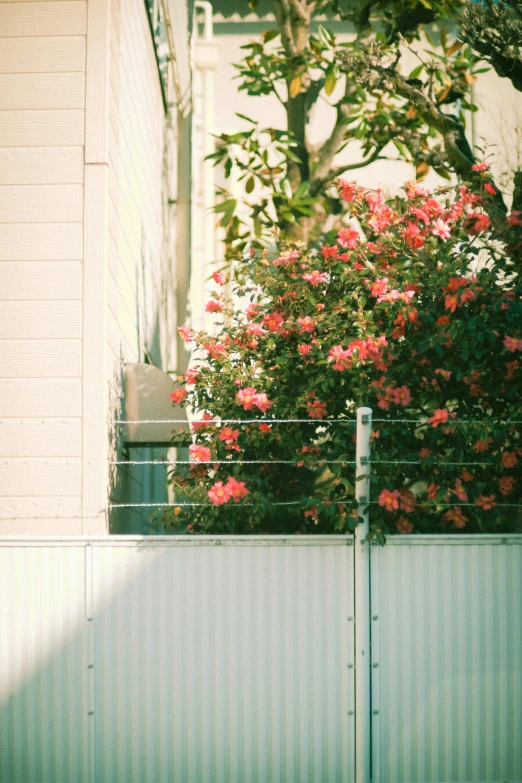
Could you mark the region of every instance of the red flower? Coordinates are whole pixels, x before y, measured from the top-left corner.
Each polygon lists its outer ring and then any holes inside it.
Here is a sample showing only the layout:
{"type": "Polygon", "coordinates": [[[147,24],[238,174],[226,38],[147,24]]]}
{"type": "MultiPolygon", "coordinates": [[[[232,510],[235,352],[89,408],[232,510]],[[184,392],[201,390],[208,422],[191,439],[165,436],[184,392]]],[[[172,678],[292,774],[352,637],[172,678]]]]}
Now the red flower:
{"type": "Polygon", "coordinates": [[[386,511],[391,512],[399,508],[399,500],[401,496],[399,491],[395,490],[391,491],[386,489],[383,489],[380,494],[378,500],[379,505],[383,507],[386,511]]]}
{"type": "Polygon", "coordinates": [[[479,162],[481,163],[476,163],[472,165],[472,170],[478,172],[483,172],[488,170],[489,169],[489,165],[485,162],[479,162]]]}
{"type": "Polygon", "coordinates": [[[508,469],[513,467],[517,464],[518,460],[516,454],[513,452],[503,452],[501,461],[502,467],[508,469]]]}
{"type": "Polygon", "coordinates": [[[316,399],[307,402],[308,416],[313,419],[320,419],[327,415],[327,404],[316,399]]]}
{"type": "Polygon", "coordinates": [[[399,533],[404,534],[409,534],[413,531],[414,527],[412,523],[405,518],[406,517],[401,516],[397,522],[396,526],[399,533]]]}
{"type": "Polygon", "coordinates": [[[215,283],[219,285],[223,285],[225,281],[225,279],[222,273],[215,271],[212,275],[212,277],[215,283]]]}
{"type": "Polygon", "coordinates": [[[312,346],[308,344],[299,344],[297,348],[298,352],[304,357],[311,351],[312,351],[312,346]]]}
{"type": "Polygon", "coordinates": [[[321,254],[325,259],[330,258],[336,258],[338,253],[336,244],[332,246],[323,246],[321,250],[321,254]]]}
{"type": "Polygon", "coordinates": [[[514,488],[514,484],[516,483],[516,479],[512,476],[505,476],[498,479],[501,494],[504,496],[507,496],[511,494],[514,488]]]}
{"type": "Polygon", "coordinates": [[[440,488],[441,487],[433,483],[431,483],[428,488],[427,495],[428,499],[432,500],[435,499],[437,492],[440,488]]]}
{"type": "Polygon", "coordinates": [[[414,512],[416,505],[416,501],[415,497],[412,492],[408,488],[399,490],[400,495],[399,504],[400,509],[407,513],[414,512]]]}
{"type": "Polygon", "coordinates": [[[443,518],[447,521],[454,523],[455,527],[460,528],[464,528],[468,519],[463,513],[459,507],[454,507],[445,513],[443,518]]]}
{"type": "Polygon", "coordinates": [[[169,395],[173,403],[179,406],[188,393],[186,389],[177,388],[174,392],[169,395]]]}
{"type": "Polygon", "coordinates": [[[263,322],[269,331],[273,332],[277,332],[279,331],[284,320],[283,316],[279,312],[275,312],[264,315],[263,322]]]}
{"type": "Polygon", "coordinates": [[[260,433],[261,432],[266,433],[272,431],[272,425],[269,425],[265,423],[261,423],[259,426],[260,433]]]}
{"type": "Polygon", "coordinates": [[[485,510],[490,510],[496,506],[495,499],[495,495],[486,496],[481,494],[478,498],[475,503],[476,506],[481,507],[485,510]]]}
{"type": "Polygon", "coordinates": [[[227,445],[234,443],[238,439],[239,435],[239,429],[234,430],[230,427],[224,427],[219,434],[218,439],[223,442],[227,445]]]}
{"type": "Polygon", "coordinates": [[[486,440],[480,439],[475,443],[474,448],[474,449],[477,453],[482,452],[488,451],[491,444],[491,439],[489,438],[486,440]]]}
{"type": "Polygon", "coordinates": [[[522,339],[515,337],[508,336],[506,335],[504,339],[503,343],[507,350],[511,352],[517,351],[522,351],[522,339]]]}
{"type": "Polygon", "coordinates": [[[223,305],[219,302],[215,300],[210,300],[207,304],[205,308],[205,311],[210,313],[217,312],[222,312],[224,308],[223,309],[223,305]]]}
{"type": "Polygon", "coordinates": [[[440,424],[444,424],[448,421],[449,415],[449,411],[446,409],[436,409],[433,416],[428,419],[428,422],[432,424],[432,427],[436,427],[440,424]]]}

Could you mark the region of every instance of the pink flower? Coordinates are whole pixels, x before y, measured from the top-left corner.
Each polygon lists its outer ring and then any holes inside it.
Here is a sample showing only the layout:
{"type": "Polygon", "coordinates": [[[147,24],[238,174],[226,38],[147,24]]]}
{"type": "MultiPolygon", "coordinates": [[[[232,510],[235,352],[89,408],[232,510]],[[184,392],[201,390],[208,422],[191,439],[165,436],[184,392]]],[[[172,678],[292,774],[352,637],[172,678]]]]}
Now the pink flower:
{"type": "Polygon", "coordinates": [[[247,327],[247,334],[254,336],[262,336],[266,334],[266,330],[259,324],[250,323],[247,327]]]}
{"type": "Polygon", "coordinates": [[[297,348],[298,352],[304,357],[311,351],[312,351],[312,346],[307,344],[300,344],[297,348]]]}
{"type": "Polygon", "coordinates": [[[313,285],[317,285],[328,282],[329,278],[328,273],[322,273],[317,270],[312,271],[314,272],[303,274],[301,278],[308,282],[309,282],[313,285]]]}
{"type": "Polygon", "coordinates": [[[211,489],[208,490],[207,494],[211,501],[215,505],[220,505],[226,503],[230,500],[231,496],[228,486],[224,486],[222,480],[214,484],[211,489]]]}
{"type": "Polygon", "coordinates": [[[480,162],[482,163],[477,163],[472,165],[472,169],[473,171],[482,172],[486,171],[489,169],[489,165],[485,162],[480,162]]]}
{"type": "Polygon", "coordinates": [[[223,309],[223,305],[219,302],[215,300],[210,300],[207,304],[205,308],[205,311],[210,313],[217,312],[222,312],[224,308],[223,309]]]}
{"type": "Polygon", "coordinates": [[[411,399],[411,394],[409,388],[404,385],[403,386],[393,389],[392,393],[393,397],[393,402],[397,405],[401,405],[405,407],[410,403],[411,399]]]}
{"type": "Polygon", "coordinates": [[[385,295],[387,291],[388,285],[388,278],[382,278],[373,283],[370,287],[370,292],[372,296],[376,297],[381,297],[385,295]]]}
{"type": "Polygon", "coordinates": [[[299,253],[296,249],[283,254],[272,262],[274,266],[285,266],[290,264],[296,261],[299,257],[299,253]]]}
{"type": "Polygon", "coordinates": [[[468,501],[468,496],[461,479],[457,478],[455,485],[455,489],[450,490],[450,492],[456,495],[459,500],[464,502],[468,501]]]}
{"type": "Polygon", "coordinates": [[[517,351],[522,351],[522,339],[505,335],[503,343],[507,350],[511,352],[517,351]]]}
{"type": "Polygon", "coordinates": [[[369,192],[365,195],[365,199],[369,206],[372,211],[377,210],[379,206],[383,203],[384,199],[384,195],[382,189],[380,188],[375,191],[369,192]]]}
{"type": "Polygon", "coordinates": [[[233,501],[237,503],[247,495],[249,494],[249,490],[246,487],[244,482],[237,481],[234,477],[230,476],[225,487],[229,494],[229,497],[233,499],[233,501]]]}
{"type": "Polygon", "coordinates": [[[356,247],[359,237],[359,233],[355,228],[347,227],[349,228],[344,228],[339,231],[337,236],[339,244],[343,247],[352,249],[356,247]]]}
{"type": "Polygon", "coordinates": [[[272,407],[274,403],[268,399],[266,393],[257,393],[254,397],[254,403],[259,410],[265,412],[272,407]]]}
{"type": "Polygon", "coordinates": [[[434,222],[431,234],[432,233],[435,237],[436,236],[443,240],[449,239],[451,235],[451,230],[449,224],[444,221],[440,218],[434,221],[434,222]]]}
{"type": "Polygon", "coordinates": [[[485,510],[490,510],[497,505],[495,501],[496,496],[494,495],[486,496],[481,494],[478,498],[475,503],[476,506],[481,507],[485,510]]]}
{"type": "Polygon", "coordinates": [[[189,447],[189,453],[192,458],[196,461],[203,462],[209,462],[211,458],[211,452],[210,448],[197,444],[191,444],[189,447]]]}
{"type": "Polygon", "coordinates": [[[191,368],[186,371],[185,376],[185,381],[186,385],[195,385],[197,378],[199,375],[199,368],[191,368]]]}
{"type": "Polygon", "coordinates": [[[307,332],[312,333],[315,329],[315,323],[309,315],[304,317],[300,317],[297,319],[301,329],[299,330],[303,333],[307,332]]]}
{"type": "Polygon", "coordinates": [[[239,435],[239,429],[234,430],[230,427],[224,427],[220,432],[218,439],[223,442],[227,445],[234,443],[238,439],[239,435]]]}
{"type": "Polygon", "coordinates": [[[400,492],[396,490],[391,491],[386,489],[383,489],[380,494],[378,500],[378,504],[383,507],[386,511],[391,512],[398,509],[399,507],[400,492]]]}
{"type": "Polygon", "coordinates": [[[225,279],[222,273],[215,271],[212,275],[212,277],[215,283],[219,285],[223,285],[225,281],[225,279]]]}
{"type": "Polygon", "coordinates": [[[349,182],[345,180],[340,178],[338,181],[341,191],[341,198],[347,202],[351,202],[355,200],[358,192],[358,185],[354,182],[349,182]]]}
{"type": "Polygon", "coordinates": [[[240,389],[236,397],[237,402],[243,405],[245,411],[251,410],[256,403],[257,391],[255,387],[247,387],[243,389],[240,389]]]}
{"type": "Polygon", "coordinates": [[[283,324],[284,320],[283,316],[277,312],[269,313],[264,316],[263,322],[269,331],[274,332],[278,332],[283,324]]]}
{"type": "Polygon", "coordinates": [[[328,359],[329,362],[333,362],[333,369],[337,371],[343,371],[349,369],[352,365],[351,359],[352,353],[349,349],[343,349],[343,346],[338,345],[333,347],[329,350],[328,359]]]}
{"type": "Polygon", "coordinates": [[[178,332],[185,342],[190,342],[191,336],[191,331],[190,327],[186,324],[185,324],[177,328],[178,332]]]}
{"type": "Polygon", "coordinates": [[[188,394],[187,389],[177,388],[174,392],[169,395],[171,399],[174,404],[179,405],[188,394]]]}
{"type": "Polygon", "coordinates": [[[440,424],[447,423],[449,416],[449,411],[446,409],[436,409],[433,416],[428,419],[428,422],[432,424],[432,427],[436,427],[440,424]]]}
{"type": "Polygon", "coordinates": [[[398,492],[400,493],[399,505],[400,509],[408,513],[415,511],[416,503],[415,497],[410,489],[402,489],[398,492]]]}
{"type": "Polygon", "coordinates": [[[471,213],[469,216],[470,219],[475,219],[475,223],[469,223],[466,230],[468,234],[472,235],[476,235],[488,229],[491,223],[490,218],[486,214],[482,213],[471,213]]]}

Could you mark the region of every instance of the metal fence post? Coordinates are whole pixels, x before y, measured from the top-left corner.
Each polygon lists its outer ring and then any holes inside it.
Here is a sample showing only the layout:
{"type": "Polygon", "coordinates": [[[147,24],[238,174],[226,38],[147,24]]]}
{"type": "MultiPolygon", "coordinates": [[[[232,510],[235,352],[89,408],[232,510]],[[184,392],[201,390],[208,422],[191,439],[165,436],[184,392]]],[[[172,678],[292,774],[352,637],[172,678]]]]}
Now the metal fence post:
{"type": "Polygon", "coordinates": [[[367,407],[357,408],[356,455],[356,484],[355,494],[358,505],[358,515],[361,520],[355,530],[354,564],[355,582],[355,747],[356,783],[366,783],[370,782],[371,746],[370,652],[370,544],[364,540],[369,531],[369,516],[368,507],[370,491],[370,476],[371,431],[372,409],[367,407]]]}

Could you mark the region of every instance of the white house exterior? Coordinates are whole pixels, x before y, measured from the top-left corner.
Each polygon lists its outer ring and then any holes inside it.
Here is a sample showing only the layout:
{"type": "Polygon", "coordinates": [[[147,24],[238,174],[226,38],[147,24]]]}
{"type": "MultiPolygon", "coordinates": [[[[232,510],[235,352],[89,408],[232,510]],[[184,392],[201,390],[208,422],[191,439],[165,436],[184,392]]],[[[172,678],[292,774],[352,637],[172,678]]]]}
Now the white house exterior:
{"type": "MultiPolygon", "coordinates": [[[[108,532],[107,504],[128,497],[141,499],[140,474],[106,464],[120,456],[117,433],[107,423],[121,416],[122,370],[124,362],[147,362],[167,370],[176,369],[176,324],[187,299],[189,247],[190,166],[185,166],[184,181],[178,178],[178,149],[185,160],[190,146],[190,84],[188,10],[185,1],[75,0],[20,2],[0,3],[0,461],[0,534],[102,534],[108,532]],[[157,54],[162,62],[168,82],[162,85],[157,54]]],[[[116,516],[112,527],[123,529],[116,516]]],[[[134,529],[130,510],[127,524],[134,529]]]]}

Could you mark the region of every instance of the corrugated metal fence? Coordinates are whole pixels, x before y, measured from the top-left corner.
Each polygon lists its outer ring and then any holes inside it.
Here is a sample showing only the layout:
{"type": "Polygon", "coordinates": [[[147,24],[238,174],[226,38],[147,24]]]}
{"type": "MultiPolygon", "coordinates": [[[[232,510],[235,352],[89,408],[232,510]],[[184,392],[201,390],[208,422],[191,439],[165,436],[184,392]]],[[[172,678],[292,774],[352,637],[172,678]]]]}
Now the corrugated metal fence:
{"type": "Polygon", "coordinates": [[[372,643],[371,706],[372,780],[376,783],[491,783],[522,781],[522,536],[416,536],[392,538],[384,549],[371,547],[371,616],[354,618],[354,547],[349,537],[260,537],[18,539],[0,539],[0,783],[352,783],[355,779],[355,623],[370,623],[372,643]]]}

